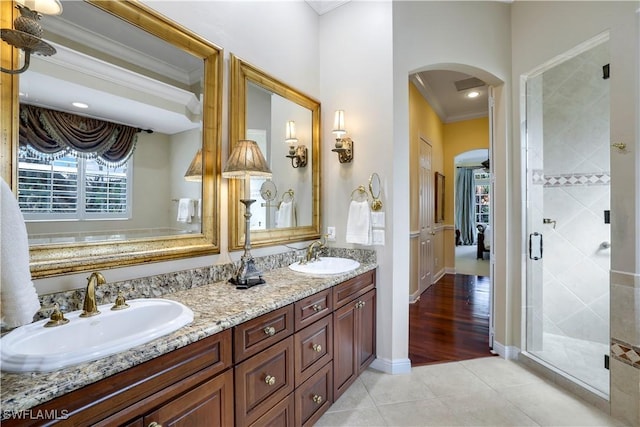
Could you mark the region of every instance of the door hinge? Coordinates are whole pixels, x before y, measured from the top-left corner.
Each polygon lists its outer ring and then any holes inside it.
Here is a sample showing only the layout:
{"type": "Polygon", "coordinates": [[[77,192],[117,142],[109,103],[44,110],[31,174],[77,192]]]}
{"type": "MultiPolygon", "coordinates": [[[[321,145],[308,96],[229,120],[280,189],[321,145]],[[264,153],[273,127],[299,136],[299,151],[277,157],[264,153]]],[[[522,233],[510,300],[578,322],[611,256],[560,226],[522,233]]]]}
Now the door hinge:
{"type": "Polygon", "coordinates": [[[609,370],[609,363],[610,359],[609,355],[605,354],[604,357],[604,368],[608,370],[609,370]]]}

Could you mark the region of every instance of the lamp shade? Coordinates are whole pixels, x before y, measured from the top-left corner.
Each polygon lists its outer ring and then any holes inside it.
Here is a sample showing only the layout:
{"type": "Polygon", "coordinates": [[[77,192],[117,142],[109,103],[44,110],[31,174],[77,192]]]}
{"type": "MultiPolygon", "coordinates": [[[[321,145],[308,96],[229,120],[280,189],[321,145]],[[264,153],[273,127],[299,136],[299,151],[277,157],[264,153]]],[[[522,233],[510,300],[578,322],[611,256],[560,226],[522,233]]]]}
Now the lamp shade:
{"type": "Polygon", "coordinates": [[[288,121],[286,124],[285,141],[290,144],[293,144],[297,142],[295,126],[295,121],[288,121]]]}
{"type": "Polygon", "coordinates": [[[185,181],[198,182],[202,181],[203,168],[202,170],[202,151],[203,150],[199,149],[194,157],[191,162],[184,176],[185,181]]]}
{"type": "Polygon", "coordinates": [[[223,178],[228,178],[245,179],[251,176],[271,177],[272,173],[259,147],[255,141],[251,140],[240,140],[235,144],[222,174],[223,178]]]}
{"type": "Polygon", "coordinates": [[[338,110],[335,112],[333,133],[337,135],[339,137],[342,135],[346,133],[345,126],[345,122],[344,111],[342,110],[338,110]]]}

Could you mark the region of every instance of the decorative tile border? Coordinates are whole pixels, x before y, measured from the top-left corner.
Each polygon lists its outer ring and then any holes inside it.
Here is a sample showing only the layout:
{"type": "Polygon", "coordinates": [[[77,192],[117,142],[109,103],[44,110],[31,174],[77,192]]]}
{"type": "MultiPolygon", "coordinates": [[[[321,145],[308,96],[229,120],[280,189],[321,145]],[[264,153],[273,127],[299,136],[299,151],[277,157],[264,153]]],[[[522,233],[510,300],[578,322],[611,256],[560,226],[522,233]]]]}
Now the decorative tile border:
{"type": "Polygon", "coordinates": [[[543,170],[531,170],[532,182],[535,185],[544,185],[544,187],[557,187],[578,186],[609,185],[611,180],[609,172],[578,173],[568,174],[545,175],[543,170]]]}
{"type": "Polygon", "coordinates": [[[611,356],[617,360],[634,367],[640,370],[640,347],[636,347],[622,341],[611,338],[611,356]]]}

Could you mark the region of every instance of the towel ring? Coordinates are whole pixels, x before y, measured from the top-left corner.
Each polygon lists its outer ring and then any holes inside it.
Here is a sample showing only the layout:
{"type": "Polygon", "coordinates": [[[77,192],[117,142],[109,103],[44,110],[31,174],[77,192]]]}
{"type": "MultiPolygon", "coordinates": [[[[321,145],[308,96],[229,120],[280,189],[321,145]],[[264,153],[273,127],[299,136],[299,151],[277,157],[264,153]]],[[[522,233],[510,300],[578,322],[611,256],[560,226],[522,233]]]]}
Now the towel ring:
{"type": "Polygon", "coordinates": [[[293,201],[294,199],[294,192],[291,188],[283,193],[281,200],[281,202],[289,201],[293,201]],[[287,196],[289,196],[289,200],[285,200],[286,195],[287,196]]]}
{"type": "Polygon", "coordinates": [[[383,205],[381,199],[380,201],[381,185],[380,178],[378,174],[374,172],[370,177],[369,182],[369,191],[372,197],[371,206],[372,211],[379,211],[383,205]]]}
{"type": "Polygon", "coordinates": [[[369,195],[364,186],[362,185],[361,185],[357,187],[359,188],[354,189],[351,194],[351,200],[354,201],[359,201],[353,196],[357,195],[361,195],[360,196],[364,195],[364,200],[359,200],[362,201],[368,201],[369,199],[369,195]]]}

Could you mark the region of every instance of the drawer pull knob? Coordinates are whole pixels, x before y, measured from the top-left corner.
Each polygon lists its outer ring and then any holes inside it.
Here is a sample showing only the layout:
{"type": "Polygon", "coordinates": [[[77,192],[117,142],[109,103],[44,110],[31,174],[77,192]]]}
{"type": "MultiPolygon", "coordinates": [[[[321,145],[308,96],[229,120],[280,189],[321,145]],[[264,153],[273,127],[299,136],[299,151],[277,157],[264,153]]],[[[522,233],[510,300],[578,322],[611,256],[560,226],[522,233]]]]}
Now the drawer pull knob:
{"type": "Polygon", "coordinates": [[[270,386],[273,386],[276,382],[276,378],[272,376],[268,375],[265,378],[265,383],[270,386]]]}
{"type": "Polygon", "coordinates": [[[318,304],[314,304],[312,307],[312,309],[316,312],[318,312],[322,310],[322,306],[318,304]]]}
{"type": "Polygon", "coordinates": [[[365,302],[363,301],[358,301],[357,303],[356,301],[355,308],[359,309],[364,307],[365,306],[365,302]]]}
{"type": "Polygon", "coordinates": [[[271,336],[275,335],[276,331],[274,327],[273,326],[269,326],[269,327],[264,328],[264,333],[269,336],[271,336]]]}
{"type": "Polygon", "coordinates": [[[313,347],[313,350],[317,352],[321,352],[322,350],[322,346],[319,344],[313,344],[312,349],[313,347]]]}
{"type": "Polygon", "coordinates": [[[155,422],[151,422],[148,426],[149,427],[162,427],[162,425],[154,421],[155,422]]]}
{"type": "Polygon", "coordinates": [[[323,400],[322,396],[318,395],[314,395],[312,398],[312,399],[316,404],[320,404],[324,401],[323,400]]]}

